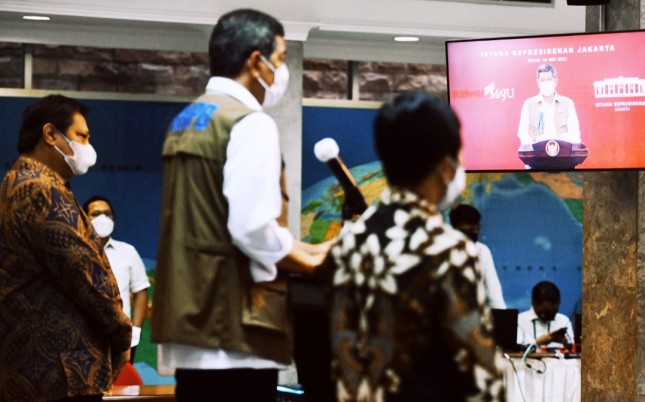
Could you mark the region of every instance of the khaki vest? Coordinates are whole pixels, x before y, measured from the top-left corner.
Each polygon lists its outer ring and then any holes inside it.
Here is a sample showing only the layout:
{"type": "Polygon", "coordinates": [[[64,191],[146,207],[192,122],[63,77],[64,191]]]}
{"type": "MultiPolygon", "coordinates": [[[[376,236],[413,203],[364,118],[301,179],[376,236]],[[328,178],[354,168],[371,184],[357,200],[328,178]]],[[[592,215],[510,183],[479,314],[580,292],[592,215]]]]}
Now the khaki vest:
{"type": "MultiPolygon", "coordinates": [[[[556,134],[558,135],[563,134],[568,132],[569,106],[569,99],[560,95],[558,95],[555,101],[556,102],[555,109],[555,114],[556,134]]],[[[539,120],[541,103],[538,96],[529,103],[529,134],[534,141],[540,134],[539,129],[539,120]]]]}
{"type": "Polygon", "coordinates": [[[162,152],[163,168],[162,207],[153,308],[151,341],[159,343],[178,343],[207,348],[221,348],[248,353],[287,364],[291,363],[291,325],[286,302],[286,281],[281,275],[275,282],[254,284],[250,275],[248,258],[233,244],[227,228],[228,205],[222,191],[224,166],[227,146],[232,126],[240,119],[253,111],[231,97],[207,94],[200,97],[174,120],[165,141],[162,152]]]}

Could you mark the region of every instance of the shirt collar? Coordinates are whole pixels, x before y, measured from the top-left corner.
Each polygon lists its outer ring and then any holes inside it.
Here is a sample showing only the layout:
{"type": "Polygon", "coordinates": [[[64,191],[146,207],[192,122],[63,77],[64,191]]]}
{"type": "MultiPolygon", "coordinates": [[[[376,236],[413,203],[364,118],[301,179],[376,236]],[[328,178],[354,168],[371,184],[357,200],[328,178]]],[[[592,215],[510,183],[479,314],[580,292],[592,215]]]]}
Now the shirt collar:
{"type": "MultiPolygon", "coordinates": [[[[529,316],[532,322],[533,321],[541,322],[532,306],[531,309],[529,311],[529,316]]],[[[547,322],[554,322],[555,320],[555,316],[554,319],[547,322]]]]}
{"type": "Polygon", "coordinates": [[[427,217],[434,215],[439,215],[436,206],[431,203],[417,194],[405,188],[386,186],[386,187],[381,196],[381,202],[386,205],[391,204],[400,204],[419,211],[423,215],[427,217]]]}
{"type": "Polygon", "coordinates": [[[536,313],[533,307],[531,307],[528,314],[532,322],[539,318],[536,313]]]}
{"type": "MultiPolygon", "coordinates": [[[[554,96],[554,103],[559,102],[561,102],[561,99],[557,93],[557,91],[554,96]]],[[[536,96],[538,96],[538,102],[543,102],[544,100],[544,96],[540,93],[536,96]]]]}
{"type": "Polygon", "coordinates": [[[26,156],[20,156],[14,165],[14,169],[26,169],[30,171],[40,171],[40,178],[46,178],[51,181],[54,185],[65,187],[67,190],[71,190],[71,186],[69,180],[65,180],[64,178],[51,168],[47,165],[39,161],[26,156]]]}
{"type": "Polygon", "coordinates": [[[115,245],[112,238],[110,237],[104,247],[105,248],[115,248],[115,245]]]}
{"type": "Polygon", "coordinates": [[[223,77],[211,77],[206,87],[206,94],[214,94],[231,96],[239,101],[247,107],[256,111],[263,111],[262,107],[255,97],[251,93],[249,90],[239,83],[231,79],[223,77]]]}

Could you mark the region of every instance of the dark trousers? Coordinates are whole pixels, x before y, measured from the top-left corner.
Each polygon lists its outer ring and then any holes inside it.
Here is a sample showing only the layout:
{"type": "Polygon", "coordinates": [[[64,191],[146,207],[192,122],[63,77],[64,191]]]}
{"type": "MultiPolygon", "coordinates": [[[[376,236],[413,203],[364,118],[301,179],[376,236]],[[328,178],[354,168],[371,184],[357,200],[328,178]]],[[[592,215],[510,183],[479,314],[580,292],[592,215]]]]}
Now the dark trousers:
{"type": "Polygon", "coordinates": [[[74,397],[70,397],[59,399],[52,402],[99,402],[103,400],[103,396],[104,395],[100,394],[98,395],[78,396],[74,397]]]}
{"type": "Polygon", "coordinates": [[[331,348],[329,332],[329,314],[323,308],[294,308],[294,355],[299,381],[303,387],[307,402],[327,402],[336,401],[335,386],[331,379],[331,348]]]}
{"type": "Polygon", "coordinates": [[[276,402],[277,396],[277,389],[278,369],[237,369],[215,370],[183,369],[177,369],[175,373],[176,385],[176,397],[178,402],[276,402]]]}

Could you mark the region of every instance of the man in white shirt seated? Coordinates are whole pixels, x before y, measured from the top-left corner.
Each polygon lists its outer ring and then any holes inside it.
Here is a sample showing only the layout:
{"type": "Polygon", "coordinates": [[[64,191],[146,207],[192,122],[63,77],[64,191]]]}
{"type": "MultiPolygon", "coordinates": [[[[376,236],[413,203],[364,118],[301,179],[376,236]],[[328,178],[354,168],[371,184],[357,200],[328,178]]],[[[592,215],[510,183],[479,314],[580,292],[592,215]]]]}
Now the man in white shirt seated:
{"type": "Polygon", "coordinates": [[[459,204],[452,209],[449,214],[450,221],[452,226],[463,233],[475,243],[478,249],[478,255],[482,272],[482,276],[487,295],[487,301],[490,308],[499,309],[506,309],[507,307],[504,301],[501,284],[496,271],[492,254],[489,248],[484,244],[478,241],[478,237],[480,229],[481,214],[475,207],[465,204],[459,204]]]}
{"type": "Polygon", "coordinates": [[[130,361],[134,361],[136,346],[140,343],[141,330],[147,311],[148,298],[147,291],[150,285],[144,264],[139,254],[133,246],[127,243],[110,238],[114,228],[114,212],[111,204],[106,198],[99,196],[93,196],[83,206],[86,213],[90,218],[93,226],[100,238],[101,244],[103,246],[119,288],[123,304],[123,309],[126,315],[131,319],[133,324],[130,361]]]}
{"type": "Polygon", "coordinates": [[[550,347],[560,347],[570,345],[573,341],[573,329],[569,318],[563,314],[558,312],[560,304],[560,292],[558,288],[554,283],[547,281],[542,281],[535,285],[532,290],[532,307],[530,310],[520,313],[518,317],[518,336],[517,343],[525,345],[534,343],[538,346],[543,345],[550,347]]]}

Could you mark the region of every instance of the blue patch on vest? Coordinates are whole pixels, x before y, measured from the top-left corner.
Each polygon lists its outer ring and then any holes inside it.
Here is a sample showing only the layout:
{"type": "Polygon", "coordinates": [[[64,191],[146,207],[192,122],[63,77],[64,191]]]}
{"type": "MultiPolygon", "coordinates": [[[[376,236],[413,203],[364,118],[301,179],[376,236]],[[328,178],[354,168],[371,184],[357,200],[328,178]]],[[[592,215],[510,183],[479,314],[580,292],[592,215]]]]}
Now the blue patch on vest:
{"type": "Polygon", "coordinates": [[[200,131],[204,130],[208,125],[211,116],[217,109],[219,105],[211,103],[196,102],[187,106],[176,116],[171,125],[171,132],[183,131],[187,129],[192,125],[193,130],[200,131]]]}

